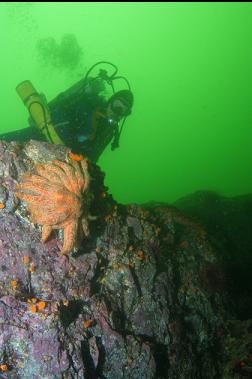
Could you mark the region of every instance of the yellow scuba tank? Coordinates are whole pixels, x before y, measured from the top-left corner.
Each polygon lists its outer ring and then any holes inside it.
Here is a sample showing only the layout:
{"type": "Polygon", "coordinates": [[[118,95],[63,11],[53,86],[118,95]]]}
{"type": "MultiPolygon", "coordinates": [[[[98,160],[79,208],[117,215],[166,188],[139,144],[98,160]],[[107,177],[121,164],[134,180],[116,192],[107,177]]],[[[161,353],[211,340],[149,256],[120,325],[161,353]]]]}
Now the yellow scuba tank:
{"type": "Polygon", "coordinates": [[[43,96],[38,93],[30,81],[27,80],[20,83],[16,88],[16,90],[19,96],[28,110],[35,124],[39,129],[45,137],[47,141],[56,144],[60,144],[64,145],[64,143],[58,135],[55,130],[53,126],[49,109],[47,105],[46,101],[43,96]]]}

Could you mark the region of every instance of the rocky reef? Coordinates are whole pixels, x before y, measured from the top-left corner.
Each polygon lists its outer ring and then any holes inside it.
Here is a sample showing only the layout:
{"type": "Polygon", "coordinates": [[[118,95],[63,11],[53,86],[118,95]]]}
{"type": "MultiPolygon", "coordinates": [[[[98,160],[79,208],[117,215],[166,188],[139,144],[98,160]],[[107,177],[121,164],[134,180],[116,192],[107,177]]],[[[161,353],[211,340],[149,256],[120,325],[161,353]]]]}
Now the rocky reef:
{"type": "MultiPolygon", "coordinates": [[[[133,205],[120,205],[112,198],[104,184],[104,175],[98,167],[89,163],[91,199],[90,213],[95,216],[89,223],[90,233],[68,257],[60,254],[63,242],[62,230],[55,230],[47,243],[41,243],[41,226],[32,223],[25,202],[17,200],[13,192],[23,173],[33,173],[36,164],[50,162],[54,160],[66,161],[69,153],[67,148],[36,141],[21,144],[0,141],[0,378],[17,379],[181,379],[200,379],[252,377],[252,325],[250,321],[249,290],[236,308],[237,293],[233,279],[235,275],[234,264],[230,262],[241,247],[233,234],[214,229],[206,214],[199,211],[199,200],[191,207],[193,196],[172,206],[163,204],[133,205]],[[229,249],[229,243],[238,248],[232,253],[229,249]]],[[[244,220],[244,226],[251,228],[251,219],[244,220]]],[[[228,225],[228,215],[222,225],[228,225]]],[[[244,257],[249,261],[249,253],[244,257]]]]}

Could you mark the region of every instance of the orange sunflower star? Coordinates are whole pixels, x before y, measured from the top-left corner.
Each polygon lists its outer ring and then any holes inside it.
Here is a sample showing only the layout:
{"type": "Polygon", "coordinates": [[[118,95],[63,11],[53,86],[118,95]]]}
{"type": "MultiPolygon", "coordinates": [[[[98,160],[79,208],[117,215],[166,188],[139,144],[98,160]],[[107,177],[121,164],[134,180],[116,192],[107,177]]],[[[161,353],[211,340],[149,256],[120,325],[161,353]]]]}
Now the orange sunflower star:
{"type": "Polygon", "coordinates": [[[76,244],[79,228],[81,228],[86,238],[89,234],[88,221],[88,198],[87,193],[89,188],[90,180],[87,161],[85,158],[79,162],[74,161],[70,164],[57,160],[51,163],[35,165],[38,175],[23,175],[21,182],[17,185],[15,193],[18,198],[27,202],[32,222],[42,225],[42,242],[47,241],[53,229],[63,229],[64,233],[64,242],[61,250],[61,254],[65,254],[70,253],[76,244]]]}

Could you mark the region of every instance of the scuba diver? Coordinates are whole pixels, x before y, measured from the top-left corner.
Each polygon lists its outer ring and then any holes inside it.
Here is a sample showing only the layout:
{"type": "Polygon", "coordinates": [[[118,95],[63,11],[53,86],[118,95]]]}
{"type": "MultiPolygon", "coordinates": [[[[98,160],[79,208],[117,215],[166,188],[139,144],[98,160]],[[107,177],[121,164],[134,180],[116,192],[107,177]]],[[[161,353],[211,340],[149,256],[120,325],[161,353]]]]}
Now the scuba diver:
{"type": "Polygon", "coordinates": [[[113,150],[119,147],[119,141],[126,118],[130,115],[133,104],[133,97],[128,80],[123,76],[117,75],[118,70],[116,66],[109,62],[102,61],[93,65],[88,71],[85,77],[77,83],[48,103],[43,95],[37,93],[30,81],[24,81],[17,86],[17,91],[28,110],[30,114],[29,122],[30,126],[27,128],[6,134],[0,135],[0,139],[8,141],[26,141],[30,139],[36,139],[58,144],[63,144],[71,148],[74,153],[81,153],[88,157],[91,161],[96,162],[108,144],[111,143],[111,149],[113,150]],[[100,65],[106,65],[112,67],[113,72],[109,75],[107,70],[101,68],[96,76],[90,76],[91,72],[100,65]],[[120,81],[125,82],[128,88],[115,91],[115,81],[120,81]],[[108,89],[112,92],[111,97],[106,96],[108,89]]]}

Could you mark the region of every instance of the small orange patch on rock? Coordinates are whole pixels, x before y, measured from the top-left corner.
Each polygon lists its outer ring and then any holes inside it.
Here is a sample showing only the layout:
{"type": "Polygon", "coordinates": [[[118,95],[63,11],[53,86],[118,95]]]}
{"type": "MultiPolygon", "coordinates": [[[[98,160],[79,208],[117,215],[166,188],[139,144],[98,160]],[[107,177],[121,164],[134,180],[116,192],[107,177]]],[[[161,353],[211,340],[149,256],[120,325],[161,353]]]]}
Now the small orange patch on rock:
{"type": "Polygon", "coordinates": [[[40,310],[41,310],[46,308],[46,302],[42,301],[40,301],[37,305],[40,310]]]}
{"type": "Polygon", "coordinates": [[[7,372],[9,369],[7,364],[2,364],[1,363],[0,368],[2,372],[7,372]]]}
{"type": "Polygon", "coordinates": [[[14,290],[17,289],[18,285],[18,281],[16,280],[11,280],[11,285],[14,290]]]}
{"type": "Polygon", "coordinates": [[[29,270],[32,274],[33,273],[36,271],[36,268],[34,264],[35,263],[31,263],[29,270]]]}
{"type": "Polygon", "coordinates": [[[112,215],[108,214],[110,215],[105,216],[105,218],[104,218],[107,223],[112,223],[113,222],[113,218],[112,215]]]}
{"type": "Polygon", "coordinates": [[[26,266],[27,265],[30,263],[30,256],[27,255],[23,257],[23,262],[26,266]]]}
{"type": "Polygon", "coordinates": [[[28,303],[30,303],[35,304],[37,301],[38,300],[34,297],[30,299],[28,299],[28,303]]]}
{"type": "Polygon", "coordinates": [[[1,202],[0,203],[0,209],[4,209],[5,208],[5,204],[1,202]]]}
{"type": "Polygon", "coordinates": [[[179,244],[179,248],[185,249],[189,247],[189,242],[186,240],[183,241],[179,244]]]}
{"type": "Polygon", "coordinates": [[[70,158],[75,161],[80,161],[84,160],[84,156],[82,154],[78,154],[71,152],[70,151],[69,156],[70,158]]]}
{"type": "Polygon", "coordinates": [[[32,305],[30,308],[30,309],[32,313],[36,313],[37,311],[37,306],[36,305],[32,305]]]}
{"type": "Polygon", "coordinates": [[[144,260],[147,261],[148,260],[148,256],[141,250],[137,252],[137,255],[138,259],[142,260],[143,262],[144,260]]]}
{"type": "Polygon", "coordinates": [[[94,320],[85,320],[83,324],[85,329],[87,329],[93,326],[94,322],[94,320]]]}

